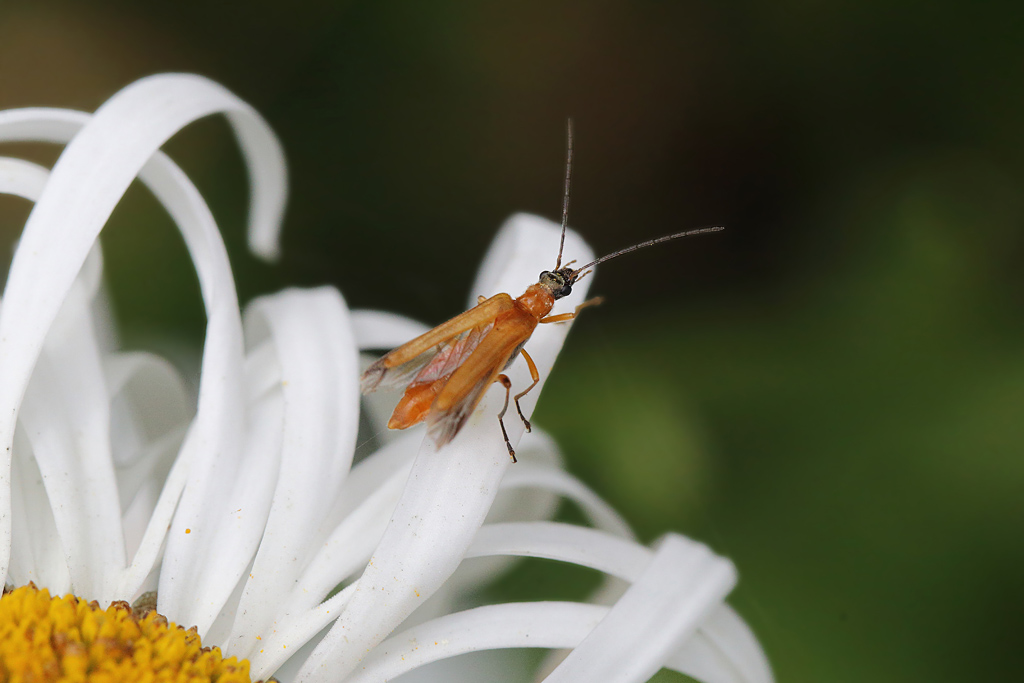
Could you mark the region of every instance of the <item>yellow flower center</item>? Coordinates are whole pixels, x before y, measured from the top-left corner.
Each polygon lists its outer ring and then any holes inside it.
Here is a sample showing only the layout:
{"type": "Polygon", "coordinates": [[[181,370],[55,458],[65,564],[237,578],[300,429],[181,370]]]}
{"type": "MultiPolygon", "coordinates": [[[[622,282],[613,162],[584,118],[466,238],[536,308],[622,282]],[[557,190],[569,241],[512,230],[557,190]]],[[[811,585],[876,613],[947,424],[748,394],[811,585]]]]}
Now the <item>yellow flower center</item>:
{"type": "Polygon", "coordinates": [[[250,683],[248,661],[222,657],[219,647],[204,648],[195,629],[184,630],[152,610],[140,617],[126,602],[116,602],[105,609],[70,595],[53,599],[45,588],[41,590],[30,584],[5,593],[0,600],[0,683],[88,682],[97,683],[135,682],[172,683],[250,683]]]}

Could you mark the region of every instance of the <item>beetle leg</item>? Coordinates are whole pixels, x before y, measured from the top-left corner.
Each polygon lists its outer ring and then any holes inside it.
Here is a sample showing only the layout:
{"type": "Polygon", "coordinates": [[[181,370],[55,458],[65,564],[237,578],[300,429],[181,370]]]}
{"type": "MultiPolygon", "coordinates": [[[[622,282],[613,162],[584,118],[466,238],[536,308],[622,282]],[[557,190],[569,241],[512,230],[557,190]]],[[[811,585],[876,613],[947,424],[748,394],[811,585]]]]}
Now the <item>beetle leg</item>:
{"type": "Polygon", "coordinates": [[[539,323],[552,323],[565,322],[573,319],[578,316],[581,310],[587,307],[601,304],[603,301],[603,297],[594,297],[577,306],[574,312],[570,313],[566,313],[550,316],[540,319],[539,323]]]}
{"type": "Polygon", "coordinates": [[[495,381],[502,384],[506,390],[506,395],[504,404],[502,409],[498,415],[498,418],[504,440],[513,463],[517,462],[514,449],[509,440],[503,421],[503,417],[507,411],[511,386],[511,381],[506,375],[500,374],[495,381]]]}
{"type": "Polygon", "coordinates": [[[514,399],[517,411],[525,426],[527,432],[531,432],[531,423],[524,415],[519,404],[519,400],[534,388],[539,381],[540,377],[538,370],[531,356],[524,349],[520,349],[520,352],[526,361],[533,381],[532,384],[523,391],[515,396],[514,399]]]}

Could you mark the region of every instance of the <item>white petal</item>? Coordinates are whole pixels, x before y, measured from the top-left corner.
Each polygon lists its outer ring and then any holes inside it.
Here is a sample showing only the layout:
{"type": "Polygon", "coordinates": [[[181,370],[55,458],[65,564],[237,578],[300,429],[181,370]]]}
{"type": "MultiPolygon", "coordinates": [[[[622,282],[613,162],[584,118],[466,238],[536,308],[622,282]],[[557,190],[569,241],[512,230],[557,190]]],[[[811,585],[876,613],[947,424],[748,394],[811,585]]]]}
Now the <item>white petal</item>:
{"type": "Polygon", "coordinates": [[[189,484],[184,491],[170,533],[160,579],[161,602],[166,587],[174,584],[176,599],[181,600],[187,613],[193,614],[201,635],[205,635],[243,579],[261,540],[272,500],[276,476],[279,471],[282,433],[280,427],[285,405],[280,392],[270,392],[248,406],[243,440],[236,460],[224,463],[211,463],[210,472],[213,482],[195,488],[198,465],[225,455],[224,451],[202,454],[193,462],[189,484]],[[191,537],[205,525],[206,533],[193,544],[191,537]],[[173,558],[178,561],[170,567],[175,573],[170,576],[168,566],[173,558]],[[184,565],[186,558],[191,558],[194,564],[184,565]]]}
{"type": "MultiPolygon", "coordinates": [[[[15,452],[12,472],[14,487],[12,500],[14,519],[12,559],[16,564],[12,566],[11,577],[18,585],[31,581],[51,588],[57,594],[72,589],[71,578],[63,551],[65,545],[61,540],[41,474],[29,442],[23,438],[21,448],[15,452]]],[[[0,193],[12,194],[34,201],[40,196],[49,176],[49,171],[41,166],[18,159],[0,157],[0,193]]],[[[91,517],[87,514],[67,514],[75,508],[61,508],[62,526],[72,538],[96,536],[80,530],[79,525],[91,517]]],[[[78,299],[88,298],[95,286],[95,272],[89,272],[84,285],[80,276],[78,299]]],[[[75,549],[81,550],[79,543],[74,540],[69,543],[77,565],[83,559],[75,549]]],[[[110,491],[83,491],[86,498],[96,495],[109,497],[110,491]]],[[[80,397],[74,404],[80,408],[96,398],[80,397]]],[[[95,266],[101,262],[95,249],[88,262],[95,266]]],[[[48,415],[56,420],[56,405],[47,405],[48,415]]],[[[117,528],[100,532],[100,539],[109,534],[117,537],[117,528]]],[[[82,586],[92,594],[98,594],[98,586],[82,586]]],[[[79,573],[79,585],[88,580],[79,573]]],[[[59,483],[55,486],[50,475],[51,488],[60,489],[59,483]]],[[[82,486],[87,487],[89,482],[83,481],[82,486]]]]}
{"type": "MultiPolygon", "coordinates": [[[[178,129],[196,118],[219,111],[228,111],[253,178],[251,232],[264,236],[276,231],[285,192],[284,170],[280,149],[268,128],[249,107],[219,86],[196,76],[166,75],[146,78],[121,92],[99,110],[87,129],[77,136],[58,161],[44,194],[29,220],[8,279],[5,304],[0,316],[0,331],[18,329],[0,340],[0,405],[9,405],[8,420],[16,409],[43,336],[87,250],[121,194],[147,158],[154,157],[139,174],[168,209],[182,231],[196,264],[209,318],[197,423],[187,444],[206,454],[197,471],[189,473],[191,495],[176,526],[181,533],[196,519],[223,519],[198,501],[217,506],[225,500],[205,493],[237,473],[241,423],[241,327],[226,252],[207,208],[185,175],[156,149],[178,129]],[[60,244],[60,249],[42,248],[52,243],[60,244]]],[[[201,623],[195,612],[217,613],[214,604],[230,593],[236,578],[203,572],[197,554],[222,553],[247,562],[245,549],[231,542],[224,543],[197,525],[198,533],[183,545],[174,534],[168,550],[169,570],[162,575],[161,611],[184,623],[201,623]],[[202,578],[220,585],[204,606],[197,607],[193,589],[204,586],[202,578]]],[[[0,113],[0,139],[68,140],[81,125],[87,115],[59,110],[15,110],[0,113]]],[[[137,562],[155,559],[180,488],[167,487],[129,575],[144,577],[150,570],[137,562]]],[[[6,565],[8,518],[0,509],[0,570],[6,565]]],[[[6,462],[0,465],[0,491],[8,485],[6,462]]],[[[0,436],[9,441],[11,426],[0,421],[0,436]]],[[[171,474],[176,483],[186,473],[171,474]]]]}
{"type": "Polygon", "coordinates": [[[91,319],[91,306],[81,282],[77,282],[69,293],[49,334],[24,398],[20,419],[35,456],[51,505],[72,580],[72,590],[84,597],[108,602],[114,598],[113,589],[117,573],[125,564],[120,508],[110,446],[110,420],[108,396],[99,350],[91,319]]]}
{"type": "MultiPolygon", "coordinates": [[[[289,647],[291,653],[283,664],[274,668],[274,680],[286,682],[294,680],[301,665],[315,648],[326,633],[326,629],[305,640],[305,644],[300,647],[289,647]]],[[[250,666],[250,677],[254,680],[259,680],[260,676],[250,666]]],[[[266,677],[270,674],[261,674],[266,677]]],[[[303,642],[299,640],[295,642],[303,642]]]]}
{"type": "MultiPolygon", "coordinates": [[[[538,603],[513,603],[481,607],[445,616],[402,632],[380,644],[351,675],[343,679],[347,683],[378,683],[392,680],[405,672],[435,661],[474,651],[514,647],[534,647],[553,648],[572,647],[580,642],[590,630],[594,628],[609,611],[606,607],[567,602],[542,602],[538,603]]],[[[603,678],[592,679],[603,683],[603,678]]]]}
{"type": "Polygon", "coordinates": [[[317,633],[336,618],[358,584],[353,584],[326,602],[320,602],[337,586],[363,568],[381,537],[408,478],[415,446],[418,440],[415,435],[404,435],[360,463],[353,469],[338,498],[338,503],[328,516],[328,520],[342,519],[290,590],[277,599],[285,611],[276,615],[272,632],[255,634],[262,638],[259,650],[249,653],[252,677],[259,678],[271,675],[296,646],[317,633]]]}
{"type": "Polygon", "coordinates": [[[331,590],[363,568],[380,539],[405,486],[411,470],[411,463],[419,438],[417,434],[404,434],[354,467],[327,518],[328,523],[334,525],[333,531],[317,552],[293,590],[295,594],[289,603],[296,608],[310,609],[316,606],[331,590]]]}
{"type": "MultiPolygon", "coordinates": [[[[122,525],[125,537],[124,544],[127,557],[133,557],[139,550],[154,510],[157,504],[166,477],[160,478],[154,476],[146,479],[122,511],[122,525]]],[[[145,458],[152,462],[168,463],[168,468],[173,462],[173,455],[177,453],[182,439],[177,437],[173,446],[166,449],[151,449],[158,455],[152,456],[146,453],[145,458]]],[[[141,584],[129,593],[120,592],[121,585],[119,576],[115,594],[118,598],[133,601],[143,592],[156,589],[156,577],[151,571],[152,586],[145,588],[141,584]]]]}
{"type": "MultiPolygon", "coordinates": [[[[10,441],[12,421],[35,362],[42,339],[96,235],[132,178],[168,137],[188,122],[218,111],[230,112],[255,181],[252,220],[254,226],[279,219],[285,184],[279,146],[249,107],[219,86],[198,77],[170,75],[143,79],[115,96],[99,110],[87,128],[77,136],[57,162],[38,205],[30,217],[12,265],[0,318],[0,405],[8,405],[0,424],[0,440],[10,441]]],[[[204,362],[223,387],[201,387],[198,436],[189,442],[211,455],[202,462],[237,466],[237,458],[216,456],[239,448],[241,400],[222,400],[224,392],[241,388],[241,327],[229,269],[218,232],[194,187],[161,154],[142,171],[183,230],[186,242],[196,261],[210,318],[204,362]]],[[[0,113],[0,139],[67,139],[81,123],[82,114],[37,110],[0,113]]],[[[169,588],[162,590],[163,609],[187,624],[200,622],[177,608],[186,587],[195,589],[196,582],[179,582],[181,592],[174,594],[174,570],[163,574],[169,588]]],[[[190,476],[195,488],[212,485],[227,467],[206,467],[190,476]]],[[[5,569],[9,544],[9,515],[0,514],[0,569],[5,569]]],[[[0,491],[9,486],[7,462],[0,464],[0,491]]],[[[209,549],[198,532],[189,548],[209,549]]],[[[194,570],[203,563],[177,562],[179,568],[194,570]]],[[[229,553],[235,548],[214,543],[218,550],[229,553]]],[[[159,543],[161,531],[145,535],[159,543]]],[[[162,497],[164,511],[175,502],[162,497]]],[[[200,506],[184,506],[192,514],[200,506]]],[[[189,553],[168,553],[172,559],[189,553]]]]}
{"type": "Polygon", "coordinates": [[[669,535],[662,540],[651,563],[604,618],[547,678],[550,683],[601,680],[609,683],[646,681],[658,671],[669,656],[686,642],[735,585],[736,575],[733,565],[727,560],[714,556],[706,547],[675,535],[669,535]]]}
{"type": "MultiPolygon", "coordinates": [[[[111,407],[111,441],[125,530],[125,547],[129,558],[137,552],[171,467],[184,439],[193,408],[182,379],[175,369],[163,358],[145,352],[127,352],[109,355],[104,362],[111,407]]],[[[130,594],[120,598],[132,598],[130,594]]]]}
{"type": "Polygon", "coordinates": [[[564,496],[576,503],[596,527],[626,538],[634,538],[632,530],[622,517],[606,502],[575,477],[563,470],[542,466],[528,464],[512,469],[502,484],[502,488],[534,487],[564,496]]]}
{"type": "Polygon", "coordinates": [[[430,330],[428,326],[400,315],[386,312],[370,310],[353,310],[350,317],[356,341],[360,350],[386,350],[394,348],[430,330]]]}
{"type": "Polygon", "coordinates": [[[504,552],[570,561],[611,572],[636,583],[614,608],[572,603],[525,603],[490,606],[445,616],[397,634],[377,647],[348,682],[386,681],[429,662],[482,649],[521,647],[577,648],[547,680],[599,681],[645,681],[663,665],[709,683],[767,683],[772,678],[762,653],[742,621],[720,602],[736,575],[728,561],[714,556],[703,546],[679,537],[666,537],[655,554],[630,542],[597,531],[562,524],[532,523],[485,526],[469,554],[504,552]],[[578,659],[584,663],[578,671],[565,671],[578,659]],[[606,650],[586,651],[593,646],[610,648],[606,650]]]}
{"type": "MultiPolygon", "coordinates": [[[[492,524],[483,526],[467,553],[467,558],[494,555],[530,556],[558,560],[592,568],[631,582],[639,581],[654,555],[651,551],[633,542],[599,531],[567,524],[545,522],[492,524]]],[[[744,622],[726,605],[718,605],[699,627],[702,636],[672,656],[670,666],[702,680],[721,680],[722,672],[734,671],[736,681],[771,681],[771,673],[764,653],[744,622]]]]}
{"type": "Polygon", "coordinates": [[[283,439],[280,469],[271,510],[256,559],[240,602],[228,652],[247,652],[255,646],[257,635],[270,631],[275,616],[282,608],[280,601],[293,587],[315,551],[320,548],[331,529],[324,524],[351,466],[358,422],[358,374],[357,353],[344,301],[334,288],[306,291],[290,290],[254,301],[246,312],[247,338],[258,328],[272,337],[281,371],[280,382],[284,400],[283,439]]]}
{"type": "MultiPolygon", "coordinates": [[[[414,463],[408,482],[387,530],[343,612],[300,672],[299,681],[337,680],[357,666],[360,660],[441,586],[457,568],[467,547],[487,514],[509,462],[495,416],[505,397],[492,389],[454,441],[438,453],[431,443],[425,443],[414,463]]],[[[560,230],[554,224],[535,217],[515,216],[506,223],[494,243],[472,296],[491,294],[500,289],[519,295],[557,251],[560,230]]],[[[545,382],[567,333],[567,325],[543,325],[534,334],[527,345],[545,382]]],[[[567,234],[567,250],[576,258],[588,258],[590,252],[578,235],[567,234]]],[[[507,373],[516,387],[530,384],[524,363],[518,361],[507,373]]],[[[514,415],[506,424],[511,442],[518,443],[524,428],[514,415]]],[[[584,301],[589,278],[568,297],[569,307],[584,301]]],[[[522,400],[524,413],[531,413],[542,385],[522,400]]]]}
{"type": "Polygon", "coordinates": [[[355,584],[346,587],[325,601],[300,616],[288,615],[275,623],[275,628],[259,644],[259,649],[250,656],[250,676],[256,679],[261,679],[275,672],[287,662],[289,669],[294,669],[297,663],[299,670],[304,665],[310,653],[316,649],[326,632],[325,627],[333,621],[350,600],[355,589],[355,584]],[[300,663],[291,662],[301,644],[306,654],[300,663]],[[316,645],[311,648],[305,647],[315,640],[316,645]]]}
{"type": "MultiPolygon", "coordinates": [[[[132,545],[136,547],[131,562],[119,576],[116,594],[123,599],[134,599],[143,591],[143,587],[164,551],[164,540],[172,519],[175,508],[188,479],[188,461],[183,457],[178,457],[173,462],[155,503],[149,506],[152,510],[147,524],[139,539],[138,529],[132,529],[132,545]]],[[[191,429],[187,433],[180,452],[188,452],[190,439],[194,439],[195,430],[191,429]]]]}
{"type": "MultiPolygon", "coordinates": [[[[58,594],[70,590],[71,585],[56,526],[41,475],[32,455],[31,446],[21,434],[13,454],[11,479],[13,486],[11,502],[13,518],[11,564],[8,578],[16,586],[33,581],[39,585],[48,586],[58,594]]],[[[8,194],[35,201],[41,193],[49,176],[49,170],[36,164],[14,158],[0,157],[0,194],[8,194]]]]}
{"type": "Polygon", "coordinates": [[[541,557],[558,560],[592,568],[634,582],[650,562],[653,554],[646,548],[636,543],[605,532],[569,524],[550,522],[515,522],[483,525],[466,554],[466,558],[496,555],[507,555],[541,557]]]}
{"type": "MultiPolygon", "coordinates": [[[[488,296],[505,291],[515,297],[527,287],[537,282],[540,272],[554,267],[559,245],[560,226],[540,216],[518,213],[507,219],[496,236],[482,262],[468,297],[468,306],[474,306],[478,295],[488,296]]],[[[575,258],[580,263],[586,263],[595,258],[593,252],[577,233],[569,229],[566,234],[563,263],[575,258]]],[[[557,304],[553,313],[569,312],[585,300],[587,287],[574,287],[573,293],[557,304]]],[[[583,282],[589,286],[595,275],[591,274],[583,282]]],[[[560,325],[550,325],[546,328],[565,328],[560,325]]]]}
{"type": "Polygon", "coordinates": [[[47,494],[43,485],[43,479],[22,429],[16,435],[12,471],[14,487],[12,493],[14,514],[12,563],[9,582],[16,586],[33,581],[38,585],[50,588],[54,595],[63,595],[71,590],[71,579],[47,494]]]}
{"type": "MultiPolygon", "coordinates": [[[[108,421],[97,345],[89,314],[90,301],[98,286],[102,260],[94,249],[60,315],[64,324],[58,324],[47,340],[46,371],[36,382],[24,418],[35,457],[40,460],[38,467],[21,457],[19,481],[22,487],[11,502],[20,509],[21,519],[31,524],[16,532],[16,536],[29,542],[19,542],[17,550],[22,553],[16,573],[20,581],[33,580],[59,591],[69,578],[74,581],[64,589],[74,589],[87,596],[107,599],[111,596],[102,583],[124,563],[119,545],[104,542],[121,536],[120,520],[115,520],[110,503],[116,491],[109,461],[108,421]],[[53,512],[45,508],[50,499],[62,501],[53,512]],[[56,551],[59,547],[67,556],[62,568],[56,551]]],[[[50,174],[46,168],[17,159],[0,158],[0,193],[13,194],[35,201],[41,194],[50,174]]]]}
{"type": "MultiPolygon", "coordinates": [[[[560,499],[557,493],[541,487],[518,486],[508,487],[508,473],[499,486],[499,493],[487,515],[483,529],[496,523],[546,520],[552,517],[559,507],[560,499]]],[[[514,565],[515,558],[494,556],[462,564],[445,585],[443,592],[455,599],[471,594],[481,586],[492,582],[502,573],[514,565]]],[[[561,458],[554,440],[534,426],[533,432],[524,436],[517,449],[518,465],[510,470],[510,474],[518,470],[520,465],[535,468],[558,468],[561,458]]],[[[424,616],[424,609],[417,611],[417,618],[430,618],[452,610],[454,605],[442,599],[439,592],[432,601],[439,612],[424,616]]]]}
{"type": "MultiPolygon", "coordinates": [[[[211,97],[206,101],[207,111],[191,97],[194,93],[167,93],[164,99],[177,99],[173,104],[188,107],[198,104],[190,115],[177,112],[182,123],[168,133],[168,137],[188,123],[209,114],[218,113],[226,114],[240,145],[251,183],[248,235],[250,249],[262,258],[273,259],[278,256],[281,222],[287,197],[286,163],[283,150],[269,126],[253,109],[221,86],[200,76],[185,74],[160,74],[141,79],[124,90],[140,88],[162,89],[163,82],[174,81],[183,89],[190,89],[189,81],[207,90],[211,97]],[[224,101],[230,101],[230,106],[223,106],[224,101]]],[[[79,111],[49,108],[23,108],[0,111],[0,142],[17,141],[39,141],[66,143],[75,135],[90,115],[79,111]]],[[[164,118],[173,118],[175,113],[167,109],[154,117],[158,121],[164,118]]],[[[165,102],[153,99],[153,105],[164,110],[165,102]]],[[[126,126],[136,122],[125,120],[126,126]]]]}
{"type": "Polygon", "coordinates": [[[49,176],[48,170],[36,164],[14,158],[0,157],[0,194],[8,194],[34,201],[38,199],[49,176]]]}
{"type": "Polygon", "coordinates": [[[157,454],[149,452],[153,444],[172,434],[177,435],[179,443],[190,419],[192,408],[183,379],[168,361],[153,354],[135,351],[112,354],[105,359],[104,367],[110,396],[114,463],[118,468],[119,491],[124,509],[142,483],[160,463],[146,461],[146,455],[157,458],[157,454]]]}
{"type": "Polygon", "coordinates": [[[679,671],[704,671],[702,680],[736,681],[746,683],[772,683],[774,679],[767,657],[757,640],[744,621],[727,605],[722,604],[701,625],[699,637],[695,638],[670,658],[666,666],[679,671]],[[725,671],[733,674],[726,678],[725,671]]]}
{"type": "Polygon", "coordinates": [[[477,683],[481,681],[501,681],[501,683],[533,683],[535,680],[531,674],[534,662],[531,653],[518,649],[507,649],[503,650],[486,650],[467,653],[457,657],[440,660],[404,673],[398,681],[402,683],[477,683]]]}
{"type": "MultiPolygon", "coordinates": [[[[542,557],[594,568],[629,582],[638,581],[651,560],[652,552],[635,543],[612,536],[605,532],[573,525],[549,522],[484,524],[465,557],[504,555],[542,557]]],[[[702,680],[720,680],[723,672],[735,672],[736,681],[770,681],[772,676],[765,655],[751,631],[727,605],[719,605],[699,627],[702,637],[673,655],[674,668],[702,680]]]]}
{"type": "MultiPolygon", "coordinates": [[[[551,518],[556,512],[560,502],[558,493],[541,487],[531,487],[527,485],[509,485],[508,474],[501,484],[499,493],[486,519],[487,523],[544,520],[551,518]]],[[[527,467],[540,470],[557,469],[562,465],[561,454],[555,442],[547,433],[535,427],[532,432],[524,435],[517,449],[517,461],[527,467]]]]}
{"type": "MultiPolygon", "coordinates": [[[[428,664],[467,653],[504,648],[574,648],[609,614],[609,607],[571,602],[530,602],[490,605],[447,615],[404,631],[386,640],[367,657],[356,672],[344,680],[348,683],[378,683],[391,680],[428,664]]],[[[767,669],[752,675],[741,671],[703,634],[698,634],[664,662],[664,667],[685,674],[705,683],[771,683],[772,677],[767,669]]],[[[608,679],[600,676],[590,680],[603,682],[608,679]]],[[[713,614],[712,620],[727,612],[713,614]]]]}
{"type": "MultiPolygon", "coordinates": [[[[484,524],[466,554],[466,558],[493,555],[506,555],[540,557],[591,567],[632,583],[640,581],[649,566],[653,553],[636,543],[612,536],[605,532],[574,525],[550,522],[484,524]]],[[[719,604],[699,627],[702,636],[691,648],[685,647],[672,657],[678,671],[694,672],[709,668],[706,661],[720,661],[714,671],[736,671],[736,681],[771,681],[771,673],[766,656],[751,631],[728,605],[719,604]]],[[[690,674],[702,680],[718,680],[720,673],[704,675],[690,674]]]]}

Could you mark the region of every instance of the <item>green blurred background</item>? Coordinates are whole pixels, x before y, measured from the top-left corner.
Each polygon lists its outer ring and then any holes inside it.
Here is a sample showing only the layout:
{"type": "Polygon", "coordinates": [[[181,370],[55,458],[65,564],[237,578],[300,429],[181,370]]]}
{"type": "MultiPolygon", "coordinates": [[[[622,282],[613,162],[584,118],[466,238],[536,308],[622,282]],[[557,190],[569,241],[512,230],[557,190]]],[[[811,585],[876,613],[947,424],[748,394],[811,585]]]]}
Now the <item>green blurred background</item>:
{"type": "MultiPolygon", "coordinates": [[[[135,77],[166,70],[198,71],[226,85],[265,114],[288,150],[293,188],[280,264],[260,264],[244,250],[245,175],[223,121],[197,122],[167,146],[207,196],[229,242],[243,300],[290,285],[337,284],[352,306],[392,309],[434,324],[462,310],[477,262],[500,223],[516,210],[559,215],[566,116],[576,119],[577,145],[571,222],[600,252],[687,227],[723,223],[728,232],[633,255],[603,268],[592,290],[608,299],[576,325],[539,407],[535,421],[558,437],[572,470],[625,513],[645,541],[679,529],[735,560],[742,580],[732,600],[758,633],[782,681],[910,681],[1021,680],[1024,669],[1024,551],[1019,537],[1024,519],[1024,299],[1022,205],[1024,167],[1024,10],[1019,3],[887,2],[672,2],[667,0],[521,3],[256,1],[247,3],[4,2],[0,6],[0,107],[47,105],[93,109],[135,77]]],[[[105,232],[108,276],[129,346],[164,339],[197,349],[204,321],[195,279],[177,233],[145,191],[134,188],[105,232]]],[[[576,596],[591,579],[553,568],[526,566],[500,590],[522,597],[576,596]]],[[[0,239],[13,241],[29,210],[25,202],[0,198],[0,239]]],[[[21,147],[20,152],[52,163],[54,149],[21,147]]]]}

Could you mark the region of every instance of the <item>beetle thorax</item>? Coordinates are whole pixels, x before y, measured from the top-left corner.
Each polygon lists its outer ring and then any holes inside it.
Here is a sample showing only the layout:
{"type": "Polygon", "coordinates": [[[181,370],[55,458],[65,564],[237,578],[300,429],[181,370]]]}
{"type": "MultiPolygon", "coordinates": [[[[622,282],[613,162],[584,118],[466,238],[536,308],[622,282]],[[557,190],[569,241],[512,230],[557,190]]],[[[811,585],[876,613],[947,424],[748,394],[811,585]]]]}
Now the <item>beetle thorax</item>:
{"type": "Polygon", "coordinates": [[[533,316],[539,319],[547,315],[551,310],[555,302],[555,298],[546,287],[538,283],[530,285],[524,293],[515,300],[518,304],[533,316]]]}

